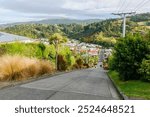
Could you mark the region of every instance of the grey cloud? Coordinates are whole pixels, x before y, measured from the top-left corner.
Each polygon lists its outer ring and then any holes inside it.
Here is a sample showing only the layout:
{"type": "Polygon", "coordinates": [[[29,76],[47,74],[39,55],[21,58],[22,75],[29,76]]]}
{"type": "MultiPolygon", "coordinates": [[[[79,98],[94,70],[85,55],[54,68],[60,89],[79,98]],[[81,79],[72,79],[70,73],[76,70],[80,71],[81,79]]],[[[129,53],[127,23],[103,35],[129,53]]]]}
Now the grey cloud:
{"type": "MultiPolygon", "coordinates": [[[[85,6],[90,7],[90,3],[93,3],[97,0],[2,0],[0,3],[0,7],[3,8],[12,10],[18,12],[25,13],[29,13],[46,14],[61,14],[72,15],[70,14],[79,15],[87,15],[88,13],[88,12],[84,7],[86,8],[87,7],[85,6]],[[72,9],[72,8],[75,4],[77,8],[76,9],[72,9]],[[69,6],[69,8],[65,7],[66,4],[70,5],[69,6]],[[83,9],[82,10],[78,7],[83,7],[83,9]]],[[[89,15],[91,14],[90,12],[89,15]]]]}
{"type": "Polygon", "coordinates": [[[2,9],[3,8],[13,10],[18,12],[31,13],[53,13],[55,11],[57,13],[62,10],[60,7],[64,0],[4,0],[6,1],[2,1],[0,5],[2,9]]]}
{"type": "Polygon", "coordinates": [[[0,2],[0,7],[6,9],[12,10],[18,12],[26,14],[26,13],[31,14],[38,14],[36,15],[42,14],[46,14],[51,16],[52,15],[62,14],[63,15],[69,15],[67,16],[73,15],[71,14],[78,15],[76,14],[81,15],[86,14],[86,11],[84,11],[68,9],[61,7],[69,0],[4,0],[0,2]]]}
{"type": "MultiPolygon", "coordinates": [[[[6,18],[10,17],[16,18],[14,17],[23,18],[36,18],[49,18],[60,17],[79,18],[77,19],[86,18],[99,18],[112,17],[110,14],[118,9],[118,2],[121,0],[0,0],[0,11],[0,15],[5,15],[6,17],[6,18]],[[1,8],[2,9],[4,10],[1,11],[1,8]],[[4,11],[6,10],[7,12],[4,11]]],[[[127,1],[124,7],[128,7],[126,9],[132,8],[132,9],[142,0],[125,0],[127,1]],[[130,4],[128,6],[128,3],[132,3],[130,4]]],[[[149,7],[146,7],[148,8],[144,11],[149,11],[150,9],[149,7]]],[[[147,6],[149,6],[150,4],[147,4],[147,6]]],[[[145,10],[140,10],[143,11],[145,10]]]]}

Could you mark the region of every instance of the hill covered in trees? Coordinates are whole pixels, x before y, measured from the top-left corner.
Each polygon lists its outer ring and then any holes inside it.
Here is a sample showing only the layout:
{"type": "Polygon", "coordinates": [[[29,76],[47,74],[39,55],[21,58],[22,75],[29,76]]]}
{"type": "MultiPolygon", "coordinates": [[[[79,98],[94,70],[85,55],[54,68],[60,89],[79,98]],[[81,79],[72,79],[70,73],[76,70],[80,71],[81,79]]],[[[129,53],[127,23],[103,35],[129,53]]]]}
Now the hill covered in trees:
{"type": "MultiPolygon", "coordinates": [[[[44,38],[48,38],[54,33],[60,33],[67,37],[71,39],[75,39],[90,43],[94,43],[106,46],[113,46],[116,41],[117,38],[121,37],[122,31],[122,20],[120,19],[108,19],[110,20],[106,20],[92,23],[86,25],[81,23],[63,24],[52,24],[54,25],[42,23],[40,24],[26,24],[16,25],[8,27],[1,29],[2,31],[19,35],[25,36],[36,39],[44,38]]],[[[139,32],[140,33],[144,33],[148,31],[150,26],[141,24],[141,22],[144,22],[145,24],[149,24],[150,14],[148,13],[146,14],[141,14],[133,16],[127,18],[127,23],[126,30],[127,28],[127,33],[135,33],[139,32]]]]}
{"type": "Polygon", "coordinates": [[[137,22],[146,21],[150,21],[150,13],[145,13],[141,14],[137,14],[133,16],[129,17],[131,18],[131,21],[137,22]]]}
{"type": "Polygon", "coordinates": [[[86,25],[91,23],[103,21],[100,19],[92,19],[82,20],[72,19],[60,18],[58,19],[45,19],[37,21],[22,22],[11,23],[7,24],[0,24],[0,27],[8,27],[17,25],[28,24],[47,24],[48,26],[48,24],[52,25],[57,24],[67,24],[67,25],[75,23],[75,24],[79,24],[86,25]]]}

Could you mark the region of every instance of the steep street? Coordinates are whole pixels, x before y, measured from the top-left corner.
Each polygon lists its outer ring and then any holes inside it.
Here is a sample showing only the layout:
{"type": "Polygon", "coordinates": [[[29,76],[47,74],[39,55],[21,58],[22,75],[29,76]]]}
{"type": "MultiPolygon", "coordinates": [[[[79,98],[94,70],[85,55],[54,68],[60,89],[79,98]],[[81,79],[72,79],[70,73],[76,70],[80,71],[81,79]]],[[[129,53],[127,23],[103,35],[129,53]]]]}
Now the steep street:
{"type": "Polygon", "coordinates": [[[98,66],[97,68],[93,68],[82,70],[72,72],[63,74],[40,80],[29,83],[0,90],[0,99],[3,100],[93,100],[116,99],[120,99],[117,92],[116,91],[110,80],[103,69],[98,66]]]}

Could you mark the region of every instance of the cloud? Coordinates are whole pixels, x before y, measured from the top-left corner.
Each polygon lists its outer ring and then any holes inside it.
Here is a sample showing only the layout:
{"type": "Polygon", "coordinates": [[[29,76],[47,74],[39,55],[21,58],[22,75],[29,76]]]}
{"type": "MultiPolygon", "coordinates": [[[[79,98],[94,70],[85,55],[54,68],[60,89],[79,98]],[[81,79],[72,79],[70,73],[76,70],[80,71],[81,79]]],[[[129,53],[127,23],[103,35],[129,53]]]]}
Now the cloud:
{"type": "Polygon", "coordinates": [[[103,18],[112,17],[112,15],[109,15],[113,12],[123,12],[134,11],[135,9],[135,7],[137,7],[139,12],[146,12],[150,10],[149,6],[150,4],[150,2],[146,4],[144,4],[143,0],[0,0],[0,16],[2,16],[0,20],[0,22],[5,19],[7,23],[8,18],[9,19],[11,20],[17,21],[21,19],[21,21],[27,20],[31,20],[47,18],[58,18],[62,17],[71,18],[83,19],[96,18],[103,18]],[[138,7],[137,6],[139,6],[139,9],[138,7]],[[143,3],[143,7],[142,5],[143,3]]]}
{"type": "Polygon", "coordinates": [[[13,10],[18,12],[27,13],[45,13],[49,14],[50,12],[50,14],[53,13],[59,13],[64,11],[65,10],[61,8],[61,6],[64,2],[66,0],[4,0],[6,1],[2,1],[0,5],[1,9],[2,8],[13,10]]]}

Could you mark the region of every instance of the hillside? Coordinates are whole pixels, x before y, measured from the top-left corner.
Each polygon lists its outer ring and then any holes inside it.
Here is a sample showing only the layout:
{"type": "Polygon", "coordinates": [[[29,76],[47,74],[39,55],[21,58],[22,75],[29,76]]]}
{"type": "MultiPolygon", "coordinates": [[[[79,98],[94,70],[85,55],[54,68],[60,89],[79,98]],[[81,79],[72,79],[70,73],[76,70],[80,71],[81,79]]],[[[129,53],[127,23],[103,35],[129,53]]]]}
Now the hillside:
{"type": "Polygon", "coordinates": [[[131,21],[136,22],[140,25],[143,26],[147,26],[145,27],[150,28],[150,13],[145,13],[141,14],[138,14],[134,16],[130,17],[131,21]]]}
{"type": "Polygon", "coordinates": [[[84,24],[84,25],[92,23],[102,21],[99,19],[95,19],[83,20],[69,19],[45,19],[47,20],[43,20],[35,22],[37,24],[74,24],[72,23],[80,24],[84,24]]]}
{"type": "MultiPolygon", "coordinates": [[[[82,24],[75,23],[69,24],[56,24],[54,25],[48,24],[45,23],[49,20],[46,20],[42,22],[46,22],[42,24],[24,24],[7,27],[1,30],[6,32],[20,35],[38,39],[43,38],[49,38],[50,35],[57,32],[60,33],[69,38],[76,39],[86,42],[91,43],[95,43],[106,46],[113,46],[116,41],[117,38],[121,37],[122,31],[122,21],[119,19],[108,19],[110,20],[106,20],[98,22],[91,23],[86,25],[82,24]]],[[[149,29],[148,25],[150,24],[148,19],[150,18],[150,15],[146,14],[142,14],[133,16],[127,18],[126,32],[129,33],[136,33],[138,32],[143,34],[144,33],[148,31],[149,31],[149,29]],[[138,17],[141,19],[136,21],[135,20],[138,17]],[[146,19],[147,17],[147,21],[146,19]]],[[[56,21],[54,22],[60,23],[60,20],[56,21]]],[[[68,23],[64,21],[66,20],[61,20],[61,22],[63,22],[68,23]]],[[[73,21],[71,19],[71,21],[67,20],[69,22],[73,21]]]]}
{"type": "Polygon", "coordinates": [[[86,25],[91,23],[103,21],[100,19],[93,19],[83,20],[71,19],[67,19],[63,18],[65,19],[61,18],[63,19],[46,19],[38,21],[23,22],[19,22],[7,24],[1,24],[0,27],[8,27],[17,25],[28,24],[48,24],[52,25],[57,24],[66,24],[67,25],[76,23],[74,24],[77,24],[86,25]]]}
{"type": "Polygon", "coordinates": [[[130,17],[131,21],[137,22],[141,22],[146,21],[144,22],[150,21],[150,13],[144,13],[142,14],[137,14],[133,16],[130,17]]]}

